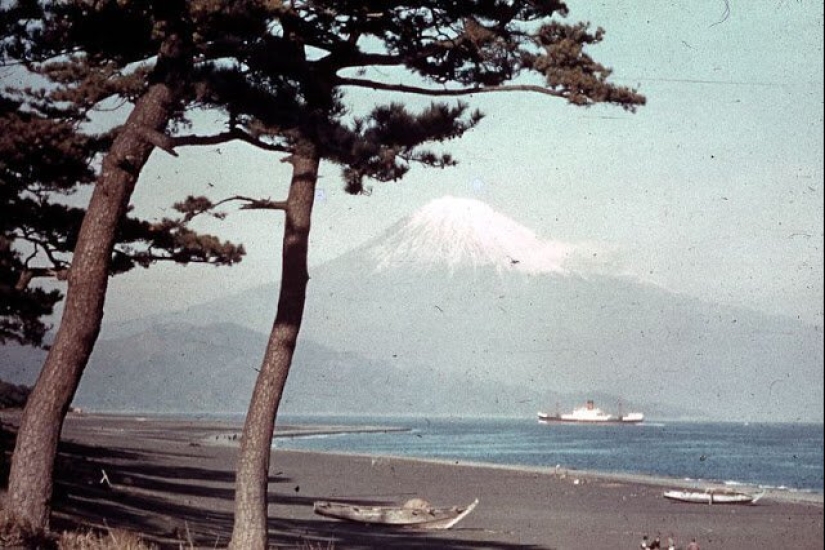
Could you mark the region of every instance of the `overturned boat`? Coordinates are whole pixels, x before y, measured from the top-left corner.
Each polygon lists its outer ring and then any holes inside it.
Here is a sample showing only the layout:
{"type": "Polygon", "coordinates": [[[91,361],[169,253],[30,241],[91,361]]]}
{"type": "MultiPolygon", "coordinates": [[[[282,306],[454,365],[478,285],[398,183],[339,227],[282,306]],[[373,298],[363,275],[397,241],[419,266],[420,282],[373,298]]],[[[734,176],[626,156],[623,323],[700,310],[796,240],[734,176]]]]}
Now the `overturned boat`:
{"type": "Polygon", "coordinates": [[[447,508],[441,508],[435,507],[425,500],[416,498],[410,500],[399,506],[366,506],[342,502],[316,501],[314,505],[314,512],[320,515],[340,520],[365,524],[389,526],[403,528],[428,529],[448,529],[454,526],[472,512],[478,504],[478,499],[467,506],[455,506],[447,508]]]}
{"type": "Polygon", "coordinates": [[[727,489],[707,489],[705,490],[671,490],[664,492],[664,497],[671,500],[691,503],[714,504],[754,504],[759,501],[764,494],[764,491],[755,494],[727,489]]]}

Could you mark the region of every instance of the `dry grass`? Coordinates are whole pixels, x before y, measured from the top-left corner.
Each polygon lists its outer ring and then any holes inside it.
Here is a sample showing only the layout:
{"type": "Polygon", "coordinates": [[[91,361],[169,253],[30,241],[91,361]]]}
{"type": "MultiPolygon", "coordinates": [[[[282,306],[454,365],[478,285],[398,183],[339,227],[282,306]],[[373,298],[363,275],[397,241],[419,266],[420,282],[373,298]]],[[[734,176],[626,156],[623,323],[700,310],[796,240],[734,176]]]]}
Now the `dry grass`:
{"type": "Polygon", "coordinates": [[[117,529],[110,529],[103,533],[91,530],[81,531],[65,532],[59,535],[33,529],[26,523],[18,520],[4,510],[0,510],[0,548],[11,548],[49,550],[155,550],[157,547],[142,540],[141,536],[128,531],[117,529]]]}
{"type": "Polygon", "coordinates": [[[334,550],[335,546],[332,541],[328,541],[324,543],[320,542],[312,541],[304,541],[298,546],[299,550],[334,550]]]}
{"type": "MultiPolygon", "coordinates": [[[[106,533],[99,533],[92,531],[84,533],[77,532],[63,533],[57,543],[57,550],[156,550],[157,546],[144,542],[140,536],[132,532],[115,529],[111,529],[106,533]]],[[[296,550],[335,550],[335,544],[331,541],[320,542],[316,541],[303,541],[296,550]]],[[[181,542],[179,548],[183,550],[191,550],[195,548],[190,538],[189,542],[181,542]]]]}
{"type": "Polygon", "coordinates": [[[58,550],[154,550],[156,546],[144,542],[140,536],[132,532],[116,529],[111,529],[104,533],[99,533],[94,531],[80,532],[64,532],[60,537],[57,544],[58,550]]]}
{"type": "Polygon", "coordinates": [[[41,548],[46,549],[55,548],[55,543],[47,534],[42,531],[34,529],[26,522],[20,521],[5,510],[0,510],[0,548],[10,547],[25,548],[41,548]]]}
{"type": "MultiPolygon", "coordinates": [[[[144,540],[139,534],[121,529],[109,528],[104,532],[93,530],[63,532],[62,534],[47,533],[32,529],[26,524],[16,520],[4,510],[0,509],[0,548],[14,548],[32,550],[156,550],[157,546],[144,540]]],[[[297,545],[297,550],[335,550],[335,544],[331,541],[314,541],[304,540],[297,545]]],[[[186,541],[181,541],[178,547],[182,550],[193,550],[195,547],[187,526],[186,541]]]]}

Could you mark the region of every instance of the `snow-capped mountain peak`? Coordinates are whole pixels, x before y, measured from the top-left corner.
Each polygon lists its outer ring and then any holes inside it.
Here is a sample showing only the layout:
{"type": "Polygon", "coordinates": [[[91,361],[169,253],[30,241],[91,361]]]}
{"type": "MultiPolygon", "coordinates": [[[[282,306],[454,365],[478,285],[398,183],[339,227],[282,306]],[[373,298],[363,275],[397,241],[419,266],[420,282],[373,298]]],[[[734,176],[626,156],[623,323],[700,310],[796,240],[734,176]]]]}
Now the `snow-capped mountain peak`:
{"type": "Polygon", "coordinates": [[[461,267],[492,267],[500,271],[510,270],[528,273],[567,273],[563,263],[573,250],[572,245],[539,239],[532,231],[493,209],[479,200],[447,196],[430,202],[391,229],[369,252],[375,260],[380,270],[413,264],[426,267],[445,266],[452,271],[461,267]]]}

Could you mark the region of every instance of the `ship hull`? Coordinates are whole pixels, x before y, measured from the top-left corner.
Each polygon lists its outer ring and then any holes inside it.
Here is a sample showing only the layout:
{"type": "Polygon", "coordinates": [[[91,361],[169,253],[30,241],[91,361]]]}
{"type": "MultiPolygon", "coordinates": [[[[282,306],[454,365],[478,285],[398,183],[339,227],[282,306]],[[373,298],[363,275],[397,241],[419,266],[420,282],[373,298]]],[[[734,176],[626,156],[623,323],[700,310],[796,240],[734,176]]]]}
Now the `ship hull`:
{"type": "Polygon", "coordinates": [[[589,425],[606,424],[639,424],[643,422],[643,418],[633,418],[625,419],[621,418],[599,419],[571,419],[548,415],[539,414],[538,419],[539,423],[554,424],[585,424],[589,425]]]}
{"type": "Polygon", "coordinates": [[[570,413],[559,413],[551,414],[540,411],[538,414],[539,422],[544,423],[591,424],[637,424],[643,422],[644,418],[643,414],[639,412],[632,412],[624,414],[614,415],[605,412],[596,406],[593,400],[588,400],[585,406],[576,408],[570,413]]]}

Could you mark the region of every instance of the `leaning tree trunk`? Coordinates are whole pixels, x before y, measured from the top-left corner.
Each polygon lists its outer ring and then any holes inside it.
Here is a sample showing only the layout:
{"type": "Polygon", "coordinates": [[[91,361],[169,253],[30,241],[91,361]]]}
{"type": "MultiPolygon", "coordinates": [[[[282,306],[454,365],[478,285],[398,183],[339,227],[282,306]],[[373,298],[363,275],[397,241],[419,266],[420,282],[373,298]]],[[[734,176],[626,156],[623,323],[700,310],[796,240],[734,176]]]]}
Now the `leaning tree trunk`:
{"type": "MultiPolygon", "coordinates": [[[[8,487],[7,508],[15,519],[36,529],[48,529],[54,465],[62,425],[100,330],[113,248],[119,223],[125,214],[138,177],[156,144],[163,144],[163,133],[173,113],[176,95],[170,83],[180,79],[180,67],[187,65],[188,41],[184,33],[169,34],[162,47],[157,66],[164,74],[162,80],[151,85],[138,101],[103,162],[102,168],[81,226],[70,269],[65,305],[58,332],[24,410],[13,455],[8,487]]],[[[177,18],[183,13],[178,5],[177,18]]]]}
{"type": "Polygon", "coordinates": [[[265,550],[267,543],[267,498],[271,443],[278,409],[291,364],[302,320],[308,280],[307,260],[310,225],[319,165],[319,157],[313,145],[303,144],[292,158],[293,174],[285,209],[286,216],[283,240],[281,285],[277,312],[260,371],[257,378],[244,426],[236,475],[235,515],[230,550],[265,550]]]}
{"type": "Polygon", "coordinates": [[[56,337],[25,407],[13,456],[9,479],[7,508],[16,519],[39,529],[48,528],[55,456],[62,425],[100,330],[112,253],[118,225],[125,213],[141,168],[148,159],[153,147],[141,134],[146,128],[156,132],[164,130],[170,117],[172,105],[172,95],[168,85],[156,84],[138,101],[125,126],[114,142],[105,160],[82,224],[72,260],[64,310],[56,337]]]}

